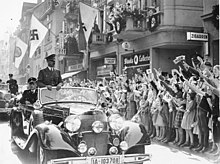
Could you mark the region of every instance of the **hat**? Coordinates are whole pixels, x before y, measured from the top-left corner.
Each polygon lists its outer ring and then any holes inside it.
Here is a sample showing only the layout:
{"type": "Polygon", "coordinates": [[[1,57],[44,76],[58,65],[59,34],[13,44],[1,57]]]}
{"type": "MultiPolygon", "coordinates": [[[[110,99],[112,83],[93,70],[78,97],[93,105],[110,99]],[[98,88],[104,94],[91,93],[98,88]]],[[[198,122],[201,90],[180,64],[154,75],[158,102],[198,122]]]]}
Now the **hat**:
{"type": "Polygon", "coordinates": [[[28,80],[28,83],[35,82],[38,80],[34,77],[30,77],[28,80]]]}
{"type": "Polygon", "coordinates": [[[12,77],[13,75],[14,74],[9,74],[9,77],[12,77]]]}
{"type": "Polygon", "coordinates": [[[48,61],[52,61],[50,60],[55,61],[55,54],[52,54],[44,58],[48,61]]]}
{"type": "Polygon", "coordinates": [[[205,62],[205,65],[211,67],[212,67],[212,64],[209,62],[205,62]]]}

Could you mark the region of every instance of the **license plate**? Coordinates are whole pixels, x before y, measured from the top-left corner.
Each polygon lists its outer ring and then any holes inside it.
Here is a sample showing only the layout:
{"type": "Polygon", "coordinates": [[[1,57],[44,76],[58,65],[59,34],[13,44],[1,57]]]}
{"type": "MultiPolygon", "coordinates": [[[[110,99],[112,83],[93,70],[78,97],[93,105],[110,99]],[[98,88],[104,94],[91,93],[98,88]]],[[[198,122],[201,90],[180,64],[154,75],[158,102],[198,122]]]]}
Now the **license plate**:
{"type": "Polygon", "coordinates": [[[120,156],[112,156],[110,157],[100,157],[94,158],[96,157],[92,158],[91,159],[91,164],[120,164],[121,163],[120,158],[120,156]]]}

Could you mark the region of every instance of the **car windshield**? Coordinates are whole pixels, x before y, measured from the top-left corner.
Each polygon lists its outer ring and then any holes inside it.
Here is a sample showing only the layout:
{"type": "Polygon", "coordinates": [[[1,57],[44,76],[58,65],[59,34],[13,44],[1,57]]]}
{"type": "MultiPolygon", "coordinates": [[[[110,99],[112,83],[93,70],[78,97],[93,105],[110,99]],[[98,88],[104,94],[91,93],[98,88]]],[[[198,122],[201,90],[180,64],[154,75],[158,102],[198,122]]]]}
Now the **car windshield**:
{"type": "Polygon", "coordinates": [[[45,88],[40,88],[39,91],[39,99],[42,105],[43,104],[53,102],[62,102],[69,101],[80,102],[84,102],[88,103],[97,104],[97,98],[98,100],[97,93],[94,89],[78,87],[64,87],[57,91],[54,87],[51,91],[45,88]]]}

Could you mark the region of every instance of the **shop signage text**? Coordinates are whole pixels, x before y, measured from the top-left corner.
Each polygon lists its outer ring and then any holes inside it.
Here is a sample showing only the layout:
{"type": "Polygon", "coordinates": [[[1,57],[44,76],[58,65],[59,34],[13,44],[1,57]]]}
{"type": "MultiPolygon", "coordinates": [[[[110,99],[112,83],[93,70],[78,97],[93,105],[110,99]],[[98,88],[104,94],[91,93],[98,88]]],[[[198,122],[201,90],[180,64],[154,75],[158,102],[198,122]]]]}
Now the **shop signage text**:
{"type": "Polygon", "coordinates": [[[104,64],[116,64],[116,58],[104,58],[104,64]]]}
{"type": "Polygon", "coordinates": [[[146,64],[150,64],[150,58],[149,51],[144,52],[130,55],[129,56],[125,56],[123,59],[123,65],[128,67],[131,66],[142,65],[146,64]]]}
{"type": "Polygon", "coordinates": [[[206,33],[201,33],[191,32],[187,32],[187,40],[202,41],[208,41],[208,34],[206,33]]]}
{"type": "Polygon", "coordinates": [[[113,66],[111,65],[104,65],[106,66],[101,66],[97,67],[97,76],[109,76],[111,71],[113,70],[113,66]]]}
{"type": "Polygon", "coordinates": [[[68,66],[68,71],[75,71],[83,69],[83,66],[81,62],[80,64],[72,65],[68,66]]]}

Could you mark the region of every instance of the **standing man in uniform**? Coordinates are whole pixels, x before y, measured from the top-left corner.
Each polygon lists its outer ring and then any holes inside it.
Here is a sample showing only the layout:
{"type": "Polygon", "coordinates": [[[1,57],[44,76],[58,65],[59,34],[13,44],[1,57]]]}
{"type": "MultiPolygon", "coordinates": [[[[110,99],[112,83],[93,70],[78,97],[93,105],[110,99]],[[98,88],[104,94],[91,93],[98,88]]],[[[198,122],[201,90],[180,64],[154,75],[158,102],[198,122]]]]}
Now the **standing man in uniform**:
{"type": "Polygon", "coordinates": [[[49,66],[43,69],[39,72],[37,81],[38,87],[47,87],[48,90],[50,90],[52,89],[55,85],[57,90],[61,89],[62,84],[63,86],[63,82],[62,80],[60,71],[54,68],[55,64],[55,54],[51,54],[45,58],[49,66]]]}
{"type": "Polygon", "coordinates": [[[9,84],[9,89],[10,93],[16,95],[18,91],[18,87],[17,80],[13,79],[13,74],[9,74],[9,80],[5,83],[9,84]]]}

